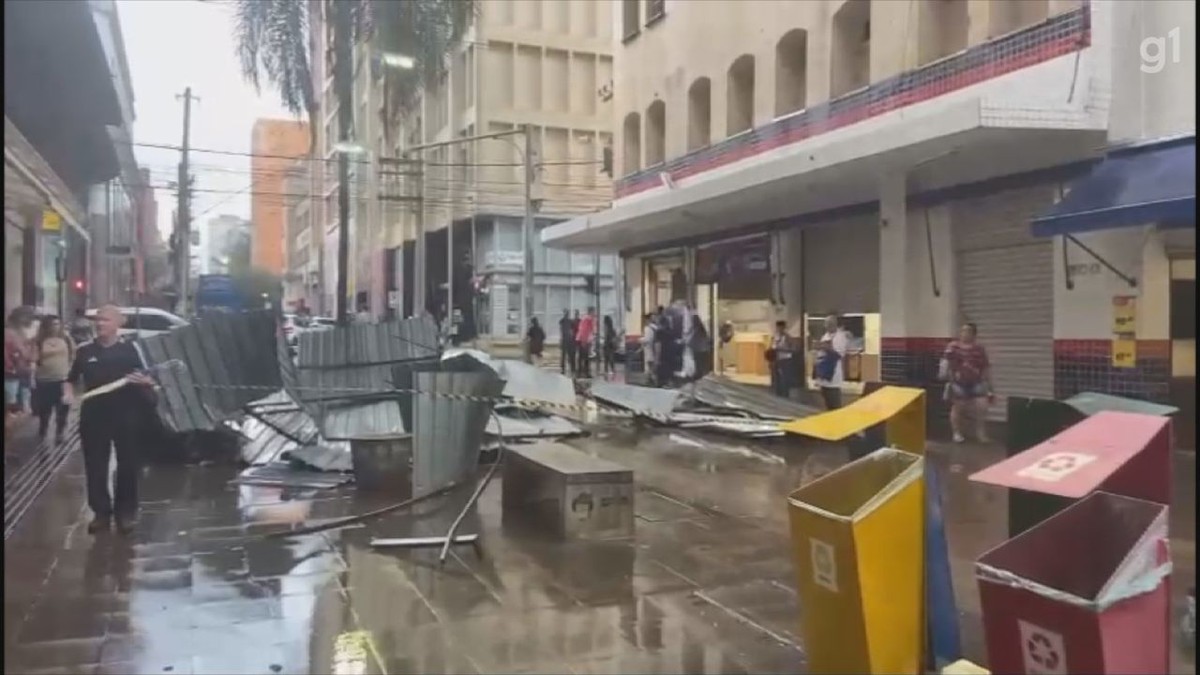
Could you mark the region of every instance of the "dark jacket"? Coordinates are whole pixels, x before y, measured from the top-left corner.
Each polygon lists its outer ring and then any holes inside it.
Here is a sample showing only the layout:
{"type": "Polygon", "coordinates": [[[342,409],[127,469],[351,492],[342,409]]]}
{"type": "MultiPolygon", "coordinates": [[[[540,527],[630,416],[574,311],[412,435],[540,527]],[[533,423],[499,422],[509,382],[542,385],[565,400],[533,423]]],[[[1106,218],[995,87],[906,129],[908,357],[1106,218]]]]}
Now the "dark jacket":
{"type": "Polygon", "coordinates": [[[544,330],[539,326],[531,326],[527,332],[527,337],[529,341],[529,349],[531,354],[536,355],[543,354],[546,337],[544,330]]]}

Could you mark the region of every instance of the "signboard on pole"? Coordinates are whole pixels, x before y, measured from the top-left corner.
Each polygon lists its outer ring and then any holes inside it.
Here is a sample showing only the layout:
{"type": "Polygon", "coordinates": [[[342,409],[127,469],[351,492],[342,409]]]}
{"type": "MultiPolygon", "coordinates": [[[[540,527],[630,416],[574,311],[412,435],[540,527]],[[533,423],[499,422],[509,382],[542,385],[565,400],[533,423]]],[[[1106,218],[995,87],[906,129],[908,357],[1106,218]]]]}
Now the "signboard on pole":
{"type": "Polygon", "coordinates": [[[62,220],[60,215],[52,208],[43,209],[42,218],[42,229],[47,232],[60,232],[62,228],[62,220]]]}

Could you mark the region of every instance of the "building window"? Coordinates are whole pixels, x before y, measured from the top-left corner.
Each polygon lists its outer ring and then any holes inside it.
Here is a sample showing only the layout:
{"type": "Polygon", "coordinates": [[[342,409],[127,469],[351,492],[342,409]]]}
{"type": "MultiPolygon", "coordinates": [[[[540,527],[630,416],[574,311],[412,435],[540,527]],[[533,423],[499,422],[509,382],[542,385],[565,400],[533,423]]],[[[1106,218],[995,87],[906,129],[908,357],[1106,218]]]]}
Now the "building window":
{"type": "Polygon", "coordinates": [[[641,146],[641,124],[640,115],[636,112],[627,114],[624,121],[623,128],[624,143],[622,162],[622,170],[624,176],[640,170],[641,146]]]}
{"type": "Polygon", "coordinates": [[[870,0],[848,0],[833,17],[833,44],[831,66],[831,96],[835,98],[867,86],[870,81],[870,45],[871,27],[870,22],[871,4],[870,0]]]}
{"type": "Polygon", "coordinates": [[[648,107],[646,115],[646,166],[653,166],[663,163],[665,159],[665,103],[661,100],[656,100],[648,107]]]}
{"type": "Polygon", "coordinates": [[[688,93],[688,151],[694,150],[708,146],[711,142],[711,80],[705,76],[695,80],[689,88],[688,93]]]}
{"type": "Polygon", "coordinates": [[[732,136],[752,128],[754,119],[755,60],[752,55],[746,54],[737,58],[728,70],[727,115],[727,135],[732,136]]]}
{"type": "Polygon", "coordinates": [[[665,0],[645,0],[645,15],[646,13],[645,24],[647,27],[657,22],[665,16],[665,0]]]}
{"type": "Polygon", "coordinates": [[[640,30],[639,17],[639,0],[622,0],[622,15],[623,25],[622,34],[623,40],[627,41],[637,36],[640,30]]]}
{"type": "Polygon", "coordinates": [[[1044,21],[1048,16],[1049,0],[1023,0],[1019,2],[994,2],[988,3],[988,37],[997,37],[1044,21]]]}
{"type": "Polygon", "coordinates": [[[776,45],[776,68],[775,115],[778,117],[804,109],[806,105],[807,74],[807,34],[805,30],[795,29],[785,34],[776,45]]]}
{"type": "MultiPolygon", "coordinates": [[[[918,26],[920,27],[918,45],[918,60],[920,66],[963,50],[967,45],[969,17],[968,16],[968,0],[922,0],[919,6],[918,26]]],[[[1019,2],[1002,4],[1024,4],[1019,2]]]]}

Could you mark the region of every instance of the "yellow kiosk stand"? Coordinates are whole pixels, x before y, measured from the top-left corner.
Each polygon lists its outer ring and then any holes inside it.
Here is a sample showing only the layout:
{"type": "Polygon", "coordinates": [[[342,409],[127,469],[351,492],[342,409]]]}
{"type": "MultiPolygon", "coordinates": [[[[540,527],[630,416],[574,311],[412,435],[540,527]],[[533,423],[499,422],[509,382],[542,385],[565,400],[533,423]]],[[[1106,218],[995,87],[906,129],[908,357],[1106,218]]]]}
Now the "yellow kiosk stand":
{"type": "Polygon", "coordinates": [[[812,673],[918,673],[951,665],[962,657],[936,473],[925,463],[925,390],[890,386],[882,388],[840,409],[781,424],[786,432],[839,443],[883,424],[887,446],[849,463],[839,469],[796,490],[788,498],[794,552],[805,619],[803,629],[812,673]],[[821,569],[831,569],[841,584],[823,584],[821,569]]]}

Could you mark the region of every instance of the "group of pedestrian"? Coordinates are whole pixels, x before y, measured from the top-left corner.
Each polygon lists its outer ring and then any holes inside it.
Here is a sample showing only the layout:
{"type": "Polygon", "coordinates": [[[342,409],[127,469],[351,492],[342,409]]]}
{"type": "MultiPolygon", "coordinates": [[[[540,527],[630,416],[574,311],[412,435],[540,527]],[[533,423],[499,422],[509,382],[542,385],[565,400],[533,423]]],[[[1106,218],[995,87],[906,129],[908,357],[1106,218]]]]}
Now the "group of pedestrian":
{"type": "MultiPolygon", "coordinates": [[[[597,337],[597,329],[595,308],[589,307],[586,313],[581,316],[579,311],[564,310],[558,322],[560,341],[560,373],[578,378],[592,378],[592,358],[600,357],[601,374],[606,377],[614,375],[616,371],[616,358],[620,337],[611,315],[604,316],[600,327],[598,350],[594,343],[597,337]]],[[[540,362],[546,334],[536,319],[532,319],[526,336],[531,353],[535,352],[532,345],[537,344],[536,359],[540,362]]]]}
{"type": "MultiPolygon", "coordinates": [[[[60,444],[64,439],[69,408],[64,402],[64,385],[76,353],[77,339],[66,331],[60,318],[54,315],[37,315],[32,308],[25,306],[13,310],[8,317],[5,330],[5,383],[6,437],[10,426],[31,412],[38,419],[38,436],[43,442],[47,439],[51,421],[55,423],[55,441],[60,444]]],[[[82,332],[73,324],[71,332],[78,336],[82,332]]]]}
{"type": "Polygon", "coordinates": [[[644,317],[644,327],[641,343],[646,372],[651,386],[669,386],[675,383],[695,381],[710,373],[713,367],[713,346],[709,332],[694,308],[685,301],[678,300],[666,308],[660,307],[644,317]]]}
{"type": "Polygon", "coordinates": [[[139,444],[153,419],[154,398],[149,389],[156,383],[143,372],[144,365],[135,346],[119,339],[119,331],[124,319],[118,307],[105,305],[89,320],[81,309],[67,331],[58,315],[38,315],[30,307],[19,307],[9,314],[5,328],[5,375],[6,441],[12,424],[31,411],[37,417],[39,437],[46,441],[53,419],[56,443],[63,443],[71,405],[80,401],[79,428],[86,478],[88,504],[94,516],[87,530],[94,534],[109,529],[114,518],[119,530],[127,534],[135,526],[137,510],[137,482],[140,469],[139,444]],[[122,380],[127,385],[82,400],[85,392],[94,392],[122,380]],[[110,461],[115,450],[116,460],[115,479],[111,496],[109,489],[110,461]]]}

